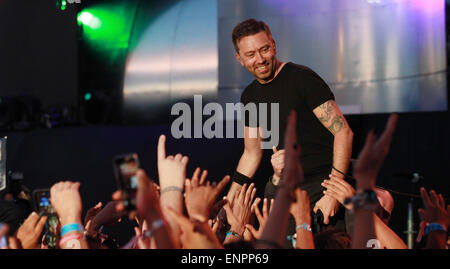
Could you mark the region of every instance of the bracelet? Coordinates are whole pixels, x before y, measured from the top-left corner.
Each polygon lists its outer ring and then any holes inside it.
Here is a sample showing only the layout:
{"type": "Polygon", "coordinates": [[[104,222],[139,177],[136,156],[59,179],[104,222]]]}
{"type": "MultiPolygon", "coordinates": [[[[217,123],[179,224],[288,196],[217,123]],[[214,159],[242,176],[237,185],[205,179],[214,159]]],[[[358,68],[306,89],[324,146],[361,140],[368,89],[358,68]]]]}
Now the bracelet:
{"type": "Polygon", "coordinates": [[[350,179],[355,181],[357,180],[352,177],[344,173],[333,166],[332,165],[332,169],[336,171],[345,177],[343,178],[346,179],[350,179]]]}
{"type": "Polygon", "coordinates": [[[303,229],[307,231],[312,232],[312,229],[310,225],[306,223],[302,223],[302,224],[297,225],[295,229],[297,232],[299,229],[303,229]]]}
{"type": "Polygon", "coordinates": [[[430,232],[435,231],[440,231],[447,232],[447,229],[442,224],[438,223],[429,223],[426,225],[425,232],[425,236],[429,234],[430,232]]]}
{"type": "Polygon", "coordinates": [[[75,240],[77,241],[81,241],[83,237],[81,233],[80,235],[79,233],[77,234],[73,234],[62,237],[59,243],[60,248],[63,248],[64,244],[68,242],[69,241],[75,240]]]}
{"type": "Polygon", "coordinates": [[[249,184],[251,180],[251,178],[243,174],[238,172],[239,171],[235,171],[233,177],[232,176],[232,181],[240,185],[249,184]]]}
{"type": "Polygon", "coordinates": [[[160,195],[161,194],[165,192],[174,191],[178,191],[182,193],[183,193],[183,188],[175,186],[169,186],[164,188],[160,191],[160,195]]]}
{"type": "Polygon", "coordinates": [[[78,223],[70,223],[72,224],[67,224],[62,227],[61,230],[61,237],[65,236],[67,233],[75,231],[82,233],[85,232],[82,230],[84,230],[82,225],[78,223]]]}
{"type": "Polygon", "coordinates": [[[230,235],[232,235],[242,240],[242,236],[239,234],[231,230],[229,230],[226,235],[225,239],[230,235]]]}
{"type": "Polygon", "coordinates": [[[162,219],[158,219],[154,221],[153,221],[149,230],[144,233],[144,236],[148,237],[152,237],[153,233],[158,229],[164,226],[164,221],[162,219]]]}

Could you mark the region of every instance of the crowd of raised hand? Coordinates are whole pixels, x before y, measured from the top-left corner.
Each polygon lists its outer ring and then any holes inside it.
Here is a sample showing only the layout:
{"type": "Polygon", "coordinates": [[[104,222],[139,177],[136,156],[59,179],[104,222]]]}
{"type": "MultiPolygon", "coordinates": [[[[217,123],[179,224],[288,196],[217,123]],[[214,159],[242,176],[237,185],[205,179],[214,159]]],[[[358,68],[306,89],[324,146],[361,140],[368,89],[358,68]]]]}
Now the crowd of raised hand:
{"type": "MultiPolygon", "coordinates": [[[[257,248],[261,249],[283,248],[290,215],[295,220],[296,230],[292,247],[299,249],[330,248],[408,248],[401,238],[391,230],[379,210],[383,204],[375,183],[379,171],[389,150],[398,117],[395,113],[391,115],[385,130],[378,139],[371,131],[353,169],[353,176],[356,180],[356,187],[351,186],[345,179],[333,176],[323,181],[324,193],[340,202],[354,219],[353,232],[329,229],[318,233],[311,229],[311,209],[307,192],[301,189],[303,173],[300,161],[301,150],[296,143],[296,115],[292,112],[288,119],[284,149],[272,158],[272,166],[282,174],[274,200],[257,197],[254,183],[242,185],[237,191],[227,192],[230,180],[230,175],[212,183],[207,178],[207,170],[196,169],[190,178],[185,174],[189,158],[180,154],[167,155],[165,148],[166,136],[160,135],[157,148],[158,184],[147,176],[145,170],[139,169],[136,175],[138,184],[135,210],[127,210],[120,190],[113,193],[111,201],[104,205],[100,203],[89,209],[82,219],[82,198],[79,192],[80,183],[65,181],[54,184],[50,190],[51,204],[59,218],[57,248],[66,249],[102,249],[117,248],[140,249],[204,249],[257,248]],[[136,221],[135,234],[126,245],[118,246],[103,232],[102,227],[114,225],[126,217],[136,221]],[[278,165],[280,156],[283,160],[282,170],[278,165]]],[[[423,206],[418,212],[422,221],[420,237],[425,248],[447,248],[447,230],[450,224],[450,206],[446,207],[444,197],[433,190],[429,193],[421,187],[423,206]]],[[[0,227],[1,249],[47,249],[44,230],[49,217],[32,212],[14,234],[9,233],[9,226],[3,222],[0,227]]]]}

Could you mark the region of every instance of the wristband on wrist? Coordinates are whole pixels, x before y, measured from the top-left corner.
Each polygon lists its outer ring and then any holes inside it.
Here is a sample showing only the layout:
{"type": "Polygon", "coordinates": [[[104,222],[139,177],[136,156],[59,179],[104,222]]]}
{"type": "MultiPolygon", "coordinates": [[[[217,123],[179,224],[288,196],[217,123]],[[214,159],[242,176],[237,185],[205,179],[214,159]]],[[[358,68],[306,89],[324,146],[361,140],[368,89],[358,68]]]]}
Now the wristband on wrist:
{"type": "Polygon", "coordinates": [[[430,232],[435,231],[440,231],[447,232],[447,230],[445,226],[439,223],[428,223],[425,228],[425,236],[427,236],[430,232]]]}
{"type": "Polygon", "coordinates": [[[229,230],[226,235],[225,240],[228,236],[232,235],[242,240],[242,236],[239,234],[231,230],[229,230]]]}
{"type": "Polygon", "coordinates": [[[60,248],[64,248],[62,247],[68,242],[73,240],[78,242],[82,240],[83,238],[82,234],[78,233],[76,234],[66,235],[63,237],[61,239],[59,243],[60,248]]]}
{"type": "Polygon", "coordinates": [[[240,185],[249,184],[251,182],[251,178],[250,178],[243,174],[238,172],[239,171],[235,171],[233,177],[232,176],[232,181],[240,185]]]}
{"type": "Polygon", "coordinates": [[[164,221],[162,219],[158,219],[154,221],[153,221],[149,230],[144,233],[144,236],[149,237],[151,237],[155,231],[164,226],[164,221]]]}
{"type": "Polygon", "coordinates": [[[430,232],[435,231],[442,231],[447,232],[447,230],[442,224],[438,223],[430,223],[423,221],[421,221],[418,235],[416,239],[416,243],[419,243],[422,239],[423,237],[428,235],[430,232]]]}
{"type": "Polygon", "coordinates": [[[78,223],[70,223],[72,224],[67,224],[62,227],[61,230],[61,237],[65,236],[67,233],[76,231],[77,232],[83,233],[84,231],[84,229],[82,225],[78,223]]]}
{"type": "Polygon", "coordinates": [[[312,229],[310,225],[306,223],[303,223],[296,226],[296,231],[300,230],[298,229],[303,229],[307,231],[312,232],[312,229]]]}
{"type": "Polygon", "coordinates": [[[163,188],[160,192],[160,194],[165,193],[163,192],[177,191],[183,194],[183,188],[175,186],[170,186],[163,188]]]}
{"type": "Polygon", "coordinates": [[[355,181],[357,180],[352,177],[344,173],[333,166],[332,165],[332,170],[334,170],[338,172],[339,174],[343,175],[345,180],[350,179],[355,181]]]}

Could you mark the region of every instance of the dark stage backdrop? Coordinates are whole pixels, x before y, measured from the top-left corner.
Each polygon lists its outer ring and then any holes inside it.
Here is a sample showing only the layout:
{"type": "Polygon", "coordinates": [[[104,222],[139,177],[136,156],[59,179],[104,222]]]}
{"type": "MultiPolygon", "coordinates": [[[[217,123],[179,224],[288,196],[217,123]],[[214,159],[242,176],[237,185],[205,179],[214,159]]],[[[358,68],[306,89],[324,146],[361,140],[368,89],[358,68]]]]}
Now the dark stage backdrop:
{"type": "MultiPolygon", "coordinates": [[[[152,179],[157,180],[156,153],[157,140],[160,134],[168,134],[167,147],[167,154],[181,153],[189,156],[188,177],[197,166],[209,171],[209,180],[219,180],[226,174],[232,175],[243,149],[243,139],[173,139],[170,134],[170,126],[163,126],[93,126],[53,129],[44,129],[27,132],[4,132],[0,135],[8,135],[8,145],[7,170],[24,172],[24,183],[32,189],[37,188],[49,187],[56,182],[62,180],[81,181],[80,191],[83,198],[83,214],[98,202],[107,203],[116,187],[112,169],[112,159],[114,155],[130,152],[138,152],[144,168],[152,179]]],[[[447,171],[450,158],[450,125],[448,112],[435,112],[431,113],[421,113],[401,114],[390,152],[378,180],[378,185],[402,192],[410,192],[410,183],[406,180],[394,177],[392,173],[407,173],[418,172],[426,178],[418,185],[436,189],[446,197],[450,197],[450,178],[447,171]]],[[[355,158],[363,145],[366,135],[371,128],[381,132],[387,119],[387,114],[346,116],[355,134],[353,156],[355,158]]],[[[393,194],[395,205],[391,222],[392,228],[406,241],[403,232],[406,228],[407,209],[408,197],[393,194]]],[[[272,172],[270,165],[270,151],[266,151],[262,166],[256,176],[257,180],[258,196],[262,196],[266,181],[272,172]]],[[[133,235],[132,223],[127,220],[117,226],[105,230],[118,238],[122,245],[133,235]]],[[[415,216],[416,230],[418,222],[417,209],[421,201],[415,200],[415,216]]]]}
{"type": "Polygon", "coordinates": [[[0,5],[0,96],[15,96],[23,94],[35,96],[42,101],[43,107],[56,106],[76,106],[78,93],[78,56],[77,41],[76,6],[69,8],[64,12],[57,9],[55,0],[20,0],[2,0],[0,5]]]}

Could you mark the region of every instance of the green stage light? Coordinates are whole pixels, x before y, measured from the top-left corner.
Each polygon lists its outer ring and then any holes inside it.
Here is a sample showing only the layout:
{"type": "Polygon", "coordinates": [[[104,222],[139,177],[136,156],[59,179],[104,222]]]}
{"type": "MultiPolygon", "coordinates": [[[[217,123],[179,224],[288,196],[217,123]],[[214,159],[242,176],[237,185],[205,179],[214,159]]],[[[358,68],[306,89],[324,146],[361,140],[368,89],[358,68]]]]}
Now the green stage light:
{"type": "Polygon", "coordinates": [[[96,47],[100,47],[112,49],[126,49],[128,45],[134,13],[135,5],[125,2],[118,3],[114,5],[111,4],[107,5],[95,5],[82,10],[77,17],[78,24],[83,28],[83,36],[90,44],[96,47]]]}
{"type": "Polygon", "coordinates": [[[61,10],[66,10],[67,3],[66,0],[62,0],[61,3],[61,10]]]}
{"type": "Polygon", "coordinates": [[[90,93],[86,93],[84,96],[84,100],[87,101],[88,101],[92,98],[92,94],[90,93]]]}
{"type": "Polygon", "coordinates": [[[99,18],[98,18],[91,13],[87,11],[82,11],[84,12],[79,13],[78,18],[77,16],[78,23],[90,28],[91,29],[95,30],[99,29],[102,25],[102,23],[99,18]]]}
{"type": "Polygon", "coordinates": [[[129,45],[134,18],[137,10],[137,0],[117,0],[112,2],[89,5],[79,12],[77,16],[77,21],[80,28],[81,39],[86,47],[107,65],[112,65],[124,61],[126,53],[128,53],[129,45]]]}

